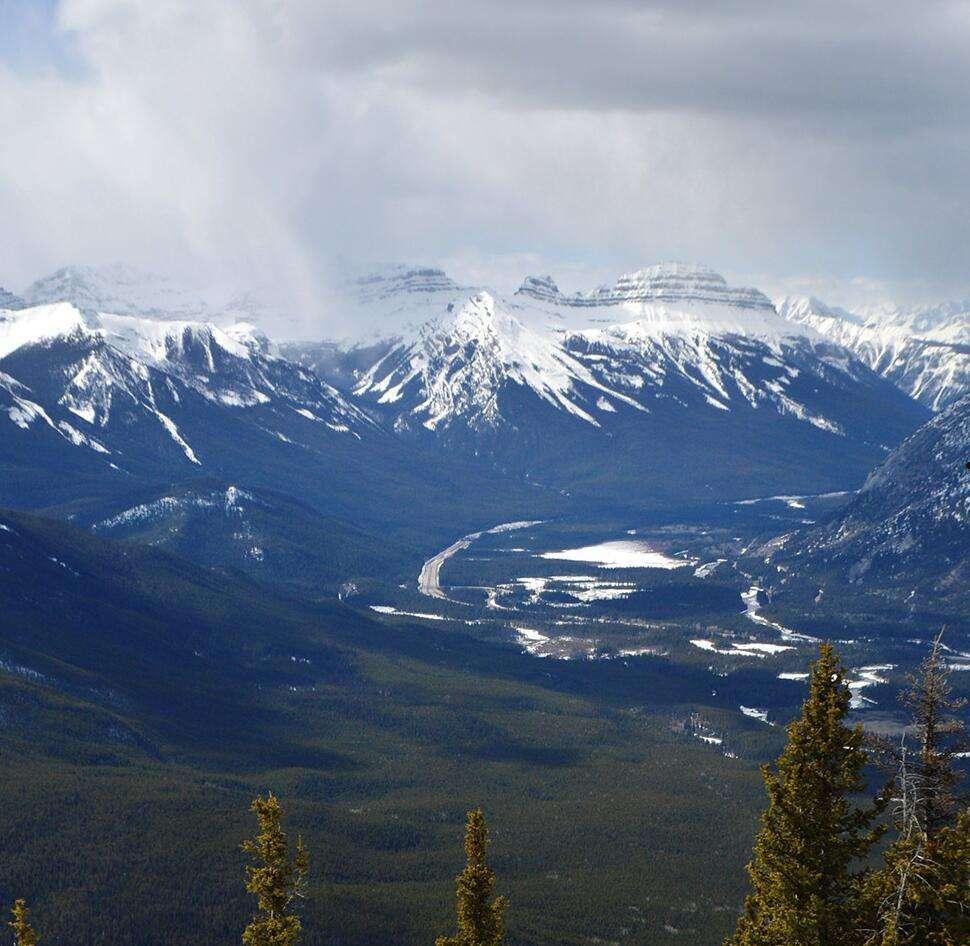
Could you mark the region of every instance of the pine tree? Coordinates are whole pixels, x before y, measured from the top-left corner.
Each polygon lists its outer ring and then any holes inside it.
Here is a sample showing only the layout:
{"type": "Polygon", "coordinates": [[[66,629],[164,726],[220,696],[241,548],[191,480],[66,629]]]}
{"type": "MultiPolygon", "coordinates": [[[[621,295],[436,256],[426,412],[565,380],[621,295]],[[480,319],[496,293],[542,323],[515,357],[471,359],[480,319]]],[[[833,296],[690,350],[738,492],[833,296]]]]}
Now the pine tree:
{"type": "Polygon", "coordinates": [[[944,905],[944,918],[942,935],[939,941],[944,946],[966,946],[970,941],[970,807],[965,807],[958,815],[953,825],[940,831],[938,857],[941,867],[940,895],[944,905]]]}
{"type": "Polygon", "coordinates": [[[12,909],[13,920],[8,925],[14,930],[15,946],[36,946],[39,938],[28,919],[30,912],[24,899],[17,899],[12,909]]]}
{"type": "Polygon", "coordinates": [[[940,636],[901,699],[910,710],[918,747],[910,752],[904,735],[895,757],[896,776],[893,815],[894,838],[884,854],[884,867],[869,878],[864,892],[868,913],[869,942],[875,946],[942,946],[951,942],[947,935],[956,915],[970,912],[966,890],[970,863],[960,863],[960,844],[970,845],[970,839],[960,838],[967,827],[966,816],[958,820],[956,790],[960,777],[955,765],[956,753],[966,747],[965,728],[956,715],[965,702],[951,696],[947,669],[940,636]]]}
{"type": "Polygon", "coordinates": [[[865,857],[880,833],[870,828],[882,805],[857,807],[851,798],[864,789],[863,770],[867,762],[862,727],[848,728],[844,722],[850,707],[850,695],[839,658],[830,644],[823,644],[811,674],[810,694],[799,718],[788,726],[788,743],[775,768],[766,765],[762,770],[769,799],[748,871],[753,887],[734,935],[727,942],[728,946],[851,946],[859,941],[857,918],[861,873],[853,870],[854,864],[865,857]]]}
{"type": "Polygon", "coordinates": [[[257,864],[246,867],[247,879],[246,890],[258,898],[258,911],[241,936],[245,946],[293,946],[299,939],[302,929],[300,918],[293,910],[295,900],[304,895],[305,881],[309,866],[309,854],[300,837],[297,841],[295,855],[291,862],[287,836],[282,829],[283,810],[277,797],[271,793],[266,797],[257,797],[250,806],[259,821],[259,833],[254,838],[243,843],[243,850],[254,858],[257,864]]]}
{"type": "Polygon", "coordinates": [[[456,880],[458,933],[451,937],[439,937],[436,941],[436,946],[501,946],[504,932],[504,912],[508,902],[502,897],[491,900],[496,880],[494,872],[486,863],[489,835],[484,814],[480,808],[468,812],[464,845],[468,864],[456,880]]]}
{"type": "Polygon", "coordinates": [[[930,653],[916,674],[910,678],[910,686],[902,700],[910,710],[919,741],[919,752],[910,771],[914,786],[915,815],[928,837],[933,839],[942,828],[951,824],[958,805],[955,789],[961,777],[955,766],[956,754],[966,748],[965,726],[956,714],[966,706],[966,701],[952,696],[948,667],[942,653],[942,632],[935,640],[930,653]]]}

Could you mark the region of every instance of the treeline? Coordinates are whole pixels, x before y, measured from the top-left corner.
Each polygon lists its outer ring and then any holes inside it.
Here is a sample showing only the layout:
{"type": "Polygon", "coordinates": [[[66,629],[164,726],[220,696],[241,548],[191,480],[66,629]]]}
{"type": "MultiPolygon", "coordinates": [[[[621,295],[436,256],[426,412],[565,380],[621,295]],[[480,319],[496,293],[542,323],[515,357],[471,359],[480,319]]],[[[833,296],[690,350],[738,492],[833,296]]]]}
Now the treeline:
{"type": "MultiPolygon", "coordinates": [[[[831,645],[823,644],[810,676],[810,690],[799,718],[789,725],[787,745],[775,765],[762,767],[768,800],[748,870],[752,887],[735,931],[724,946],[970,946],[970,808],[960,798],[956,758],[967,751],[965,730],[957,715],[964,703],[952,696],[939,638],[903,696],[911,720],[897,744],[866,736],[861,726],[847,726],[851,695],[839,656],[831,645]],[[875,761],[890,771],[886,785],[873,797],[866,798],[866,773],[875,761]]],[[[305,897],[310,855],[300,837],[292,848],[282,826],[283,810],[279,800],[272,794],[252,801],[259,831],[242,846],[253,862],[246,868],[246,890],[256,898],[256,912],[242,933],[243,946],[295,946],[303,934],[298,902],[305,897]]],[[[489,834],[482,810],[468,812],[465,837],[466,867],[456,880],[456,934],[438,939],[435,946],[500,946],[504,936],[505,897],[495,897],[496,877],[487,860],[489,834]]],[[[36,946],[38,939],[25,901],[16,901],[10,923],[17,946],[36,946]]]]}

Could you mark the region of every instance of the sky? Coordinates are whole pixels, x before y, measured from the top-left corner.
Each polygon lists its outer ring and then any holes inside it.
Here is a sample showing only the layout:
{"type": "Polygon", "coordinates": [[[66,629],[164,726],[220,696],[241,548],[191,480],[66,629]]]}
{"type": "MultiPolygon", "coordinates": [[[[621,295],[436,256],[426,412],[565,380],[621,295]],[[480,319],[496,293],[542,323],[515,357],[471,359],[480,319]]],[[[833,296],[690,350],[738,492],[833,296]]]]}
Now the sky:
{"type": "Polygon", "coordinates": [[[813,293],[835,304],[930,301],[970,295],[970,0],[798,0],[182,0],[0,0],[0,284],[16,289],[64,264],[126,261],[167,273],[277,287],[289,304],[310,310],[347,261],[400,261],[441,266],[459,280],[511,290],[529,273],[550,273],[565,290],[585,288],[659,260],[697,261],[771,293],[813,293]]]}

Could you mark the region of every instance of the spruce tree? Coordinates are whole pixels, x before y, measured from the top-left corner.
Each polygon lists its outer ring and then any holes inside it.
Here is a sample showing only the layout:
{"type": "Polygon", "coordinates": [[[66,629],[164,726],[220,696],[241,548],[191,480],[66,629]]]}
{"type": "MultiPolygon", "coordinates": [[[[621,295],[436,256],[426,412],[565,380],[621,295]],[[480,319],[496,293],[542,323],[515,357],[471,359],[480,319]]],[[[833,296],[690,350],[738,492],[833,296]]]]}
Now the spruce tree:
{"type": "Polygon", "coordinates": [[[39,938],[28,919],[30,912],[24,899],[17,899],[12,909],[13,918],[8,925],[14,930],[15,946],[36,946],[39,938]]]}
{"type": "Polygon", "coordinates": [[[869,944],[878,946],[949,946],[948,932],[957,916],[970,912],[966,890],[970,862],[961,864],[960,855],[970,844],[962,835],[967,829],[967,816],[957,819],[956,787],[961,776],[955,765],[956,754],[966,746],[965,727],[956,715],[965,702],[952,696],[940,636],[901,699],[911,712],[916,747],[909,750],[906,731],[895,757],[893,825],[895,836],[884,854],[884,867],[869,878],[864,892],[868,913],[869,944]]]}
{"type": "Polygon", "coordinates": [[[766,765],[762,770],[769,799],[748,871],[753,888],[729,946],[852,946],[859,942],[858,922],[860,871],[853,870],[879,836],[871,827],[881,805],[857,807],[852,798],[865,788],[863,773],[867,760],[861,726],[850,728],[844,723],[850,707],[850,694],[839,658],[830,644],[821,644],[819,659],[812,666],[810,692],[799,718],[788,726],[788,743],[775,768],[766,765]]]}
{"type": "Polygon", "coordinates": [[[464,845],[468,864],[456,880],[458,933],[450,937],[439,937],[436,941],[436,946],[501,946],[504,932],[504,913],[507,903],[504,897],[492,898],[496,880],[494,872],[486,862],[489,837],[485,816],[480,808],[468,812],[464,845]]]}
{"type": "Polygon", "coordinates": [[[930,839],[934,838],[942,828],[951,824],[958,806],[955,789],[961,777],[955,766],[956,755],[967,748],[964,724],[957,715],[966,705],[966,700],[953,697],[949,681],[949,668],[942,655],[942,632],[935,640],[930,653],[914,676],[910,678],[910,686],[902,700],[910,711],[919,742],[919,750],[913,761],[910,772],[914,788],[915,816],[930,839]]]}
{"type": "Polygon", "coordinates": [[[970,807],[965,807],[958,815],[953,825],[941,830],[937,855],[941,865],[940,878],[940,895],[945,910],[939,942],[943,946],[966,946],[970,941],[970,807]]]}
{"type": "Polygon", "coordinates": [[[251,809],[257,816],[260,831],[254,838],[243,843],[243,850],[254,858],[256,863],[246,867],[247,879],[246,890],[258,898],[258,910],[241,936],[245,946],[293,946],[299,939],[302,930],[301,921],[293,909],[295,900],[304,895],[306,875],[309,867],[309,854],[300,837],[297,841],[295,855],[291,861],[288,840],[282,828],[283,810],[277,797],[271,793],[264,798],[260,796],[252,801],[251,809]]]}

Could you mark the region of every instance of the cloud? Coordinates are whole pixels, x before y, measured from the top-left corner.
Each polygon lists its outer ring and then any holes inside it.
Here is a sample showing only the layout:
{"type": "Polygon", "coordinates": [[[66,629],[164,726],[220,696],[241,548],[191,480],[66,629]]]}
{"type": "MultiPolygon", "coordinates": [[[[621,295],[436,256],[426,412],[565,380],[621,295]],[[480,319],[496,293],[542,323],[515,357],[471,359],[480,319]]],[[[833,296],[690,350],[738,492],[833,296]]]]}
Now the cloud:
{"type": "Polygon", "coordinates": [[[509,282],[515,260],[558,274],[608,273],[664,258],[693,259],[779,285],[808,271],[847,284],[859,276],[887,286],[920,284],[930,296],[966,290],[970,281],[970,182],[965,172],[970,154],[970,4],[963,2],[836,3],[579,0],[356,0],[154,0],[64,0],[0,47],[0,241],[0,280],[15,286],[65,262],[125,259],[167,271],[216,273],[219,279],[275,284],[294,308],[319,311],[321,291],[338,259],[371,258],[454,263],[461,278],[509,282]]]}

